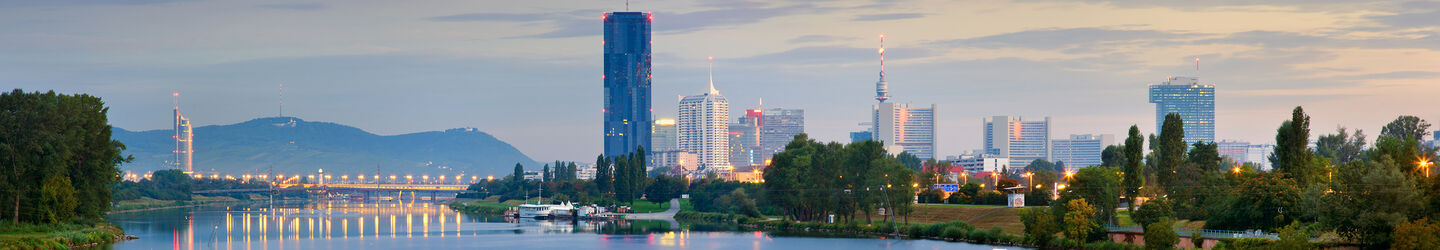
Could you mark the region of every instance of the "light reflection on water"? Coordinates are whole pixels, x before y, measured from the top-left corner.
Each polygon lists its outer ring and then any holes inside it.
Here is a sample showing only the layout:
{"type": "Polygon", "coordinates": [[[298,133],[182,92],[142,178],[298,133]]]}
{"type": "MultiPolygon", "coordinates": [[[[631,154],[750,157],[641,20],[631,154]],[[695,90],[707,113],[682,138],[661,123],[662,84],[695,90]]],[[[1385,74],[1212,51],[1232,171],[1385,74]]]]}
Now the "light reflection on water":
{"type": "Polygon", "coordinates": [[[588,222],[518,220],[495,217],[468,216],[451,210],[444,205],[421,203],[356,204],[341,202],[313,202],[270,206],[265,204],[173,209],[115,214],[107,220],[140,238],[100,248],[131,249],[368,249],[404,248],[451,249],[479,247],[516,250],[520,248],[623,249],[681,248],[698,247],[721,249],[806,248],[864,249],[885,248],[921,249],[960,248],[990,249],[990,246],[934,241],[827,238],[776,237],[764,232],[750,232],[673,230],[669,221],[648,221],[588,222]]]}

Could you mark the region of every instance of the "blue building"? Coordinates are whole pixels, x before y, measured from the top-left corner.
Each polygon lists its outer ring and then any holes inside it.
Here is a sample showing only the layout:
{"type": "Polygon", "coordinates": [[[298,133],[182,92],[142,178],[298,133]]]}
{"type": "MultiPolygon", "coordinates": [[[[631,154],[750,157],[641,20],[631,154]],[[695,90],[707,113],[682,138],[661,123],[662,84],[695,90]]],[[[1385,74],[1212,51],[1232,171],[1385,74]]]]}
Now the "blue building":
{"type": "Polygon", "coordinates": [[[1198,84],[1198,77],[1179,77],[1171,76],[1165,83],[1149,85],[1149,103],[1156,103],[1156,126],[1154,131],[1158,132],[1163,124],[1166,115],[1172,113],[1179,114],[1184,123],[1183,128],[1185,133],[1184,140],[1187,144],[1193,144],[1200,141],[1215,142],[1214,130],[1215,126],[1215,90],[1214,85],[1204,85],[1198,84]]]}
{"type": "Polygon", "coordinates": [[[608,157],[615,157],[635,151],[637,147],[651,148],[651,127],[652,123],[651,96],[651,25],[652,15],[640,12],[613,12],[604,14],[604,98],[604,154],[608,157]]]}
{"type": "Polygon", "coordinates": [[[850,132],[851,143],[854,143],[873,139],[873,133],[869,131],[858,131],[856,132],[850,132]]]}

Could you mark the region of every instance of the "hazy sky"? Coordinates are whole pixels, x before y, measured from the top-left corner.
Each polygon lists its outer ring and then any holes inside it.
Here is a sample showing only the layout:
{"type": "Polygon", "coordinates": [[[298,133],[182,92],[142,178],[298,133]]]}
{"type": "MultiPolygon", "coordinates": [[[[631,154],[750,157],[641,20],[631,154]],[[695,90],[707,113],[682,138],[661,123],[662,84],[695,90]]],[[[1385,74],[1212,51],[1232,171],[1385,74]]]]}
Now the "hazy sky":
{"type": "MultiPolygon", "coordinates": [[[[1269,143],[1292,107],[1302,104],[1312,116],[1312,135],[1332,132],[1337,125],[1363,129],[1373,138],[1383,124],[1404,113],[1436,122],[1440,110],[1440,3],[1342,0],[1202,1],[960,1],[938,0],[856,1],[631,1],[631,10],[654,12],[654,110],[660,117],[674,116],[678,97],[705,90],[705,57],[715,56],[715,83],[737,114],[763,100],[766,107],[805,108],[811,138],[844,141],[868,118],[877,74],[877,33],[887,33],[887,76],[893,101],[918,105],[939,104],[939,153],[949,156],[980,147],[982,117],[1001,114],[1053,119],[1055,139],[1082,133],[1122,134],[1133,123],[1145,133],[1154,133],[1154,105],[1146,102],[1146,86],[1172,75],[1198,75],[1203,83],[1217,85],[1217,138],[1269,143]],[[1193,57],[1202,59],[1197,73],[1193,57]]],[[[170,125],[171,92],[180,92],[183,109],[196,125],[229,124],[278,114],[280,84],[285,84],[285,114],[310,120],[337,122],[385,135],[476,126],[510,143],[537,160],[589,160],[601,152],[602,12],[625,10],[623,0],[455,1],[350,0],[332,2],[115,0],[4,1],[0,1],[0,87],[94,94],[108,101],[112,125],[131,130],[167,129],[170,125]]]]}

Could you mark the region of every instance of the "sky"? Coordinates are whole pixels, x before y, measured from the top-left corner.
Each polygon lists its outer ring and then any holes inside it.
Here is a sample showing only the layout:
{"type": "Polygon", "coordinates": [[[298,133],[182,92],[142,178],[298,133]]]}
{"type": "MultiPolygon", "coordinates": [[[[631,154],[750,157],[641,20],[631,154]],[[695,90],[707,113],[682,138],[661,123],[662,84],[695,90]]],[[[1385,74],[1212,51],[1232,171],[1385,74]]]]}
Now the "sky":
{"type": "MultiPolygon", "coordinates": [[[[715,87],[729,99],[733,118],[756,106],[806,109],[806,132],[823,141],[848,141],[848,132],[865,129],[858,124],[868,120],[878,73],[878,34],[886,34],[886,74],[892,102],[938,105],[939,155],[953,155],[980,148],[983,117],[1011,114],[1031,119],[1052,118],[1052,138],[1094,133],[1123,135],[1131,124],[1154,134],[1154,105],[1147,102],[1147,85],[1161,83],[1168,76],[1199,76],[1202,83],[1216,85],[1216,137],[1221,139],[1273,144],[1275,129],[1300,105],[1312,116],[1312,135],[1332,133],[1339,126],[1361,129],[1373,139],[1383,125],[1401,115],[1414,115],[1435,123],[1440,110],[1440,2],[1341,0],[1206,1],[898,0],[630,1],[630,10],[653,12],[653,108],[659,117],[674,117],[679,96],[699,94],[706,90],[706,58],[713,55],[715,87]]],[[[491,133],[539,161],[592,159],[602,151],[602,14],[627,8],[624,0],[437,1],[75,0],[34,1],[0,0],[0,87],[92,94],[107,101],[111,125],[130,130],[169,129],[173,92],[179,92],[182,109],[196,126],[229,124],[280,114],[282,83],[284,115],[351,125],[383,136],[472,126],[491,133]]]]}

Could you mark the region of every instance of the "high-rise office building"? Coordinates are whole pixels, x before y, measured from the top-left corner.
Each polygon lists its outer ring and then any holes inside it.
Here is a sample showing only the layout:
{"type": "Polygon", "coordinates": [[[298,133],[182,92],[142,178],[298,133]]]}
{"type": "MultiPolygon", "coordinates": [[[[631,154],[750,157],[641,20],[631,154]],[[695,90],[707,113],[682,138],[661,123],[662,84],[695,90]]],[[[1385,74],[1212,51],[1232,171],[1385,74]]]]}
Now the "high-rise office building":
{"type": "Polygon", "coordinates": [[[1085,167],[1092,166],[1097,166],[1102,164],[1101,154],[1106,146],[1115,145],[1114,135],[1106,134],[1084,134],[1080,135],[1070,135],[1069,139],[1061,139],[1053,140],[1051,146],[1051,160],[1057,162],[1064,162],[1066,169],[1072,171],[1085,167]]]}
{"type": "Polygon", "coordinates": [[[662,118],[655,120],[652,126],[651,131],[652,140],[651,141],[651,148],[646,148],[650,151],[657,151],[678,150],[678,145],[676,123],[675,119],[662,118]]]}
{"type": "Polygon", "coordinates": [[[174,134],[173,137],[175,148],[173,152],[173,156],[172,165],[177,169],[183,170],[186,173],[193,173],[193,129],[189,120],[179,111],[178,102],[178,92],[173,94],[176,99],[173,114],[174,125],[173,130],[174,134]]]}
{"type": "Polygon", "coordinates": [[[650,148],[651,138],[651,40],[651,15],[639,12],[611,12],[604,15],[604,76],[604,106],[603,110],[604,122],[604,154],[609,158],[633,152],[639,147],[650,148]]]}
{"type": "Polygon", "coordinates": [[[1228,159],[1234,163],[1239,164],[1243,163],[1248,160],[1248,154],[1251,144],[1245,141],[1237,141],[1223,140],[1218,142],[1217,143],[1217,151],[1222,158],[1228,159]]]}
{"type": "Polygon", "coordinates": [[[890,153],[908,152],[922,159],[930,159],[935,158],[936,152],[936,111],[939,106],[933,104],[927,108],[911,107],[907,104],[887,103],[874,104],[874,139],[883,143],[890,149],[890,153]]]}
{"type": "Polygon", "coordinates": [[[1184,139],[1188,146],[1200,141],[1211,142],[1215,141],[1214,129],[1215,125],[1215,85],[1200,85],[1197,77],[1187,77],[1171,76],[1163,83],[1149,85],[1149,102],[1156,104],[1156,126],[1154,131],[1159,131],[1167,114],[1174,113],[1179,114],[1184,123],[1183,127],[1185,134],[1184,139]]]}
{"type": "Polygon", "coordinates": [[[730,166],[736,167],[757,165],[763,163],[758,159],[759,139],[759,131],[757,126],[753,123],[744,123],[746,119],[742,118],[740,123],[730,124],[728,132],[728,152],[730,166]]]}
{"type": "Polygon", "coordinates": [[[702,172],[713,172],[723,175],[729,174],[734,168],[729,165],[728,142],[729,129],[728,125],[729,117],[728,101],[714,87],[712,72],[706,93],[684,97],[679,103],[679,118],[677,122],[679,144],[680,148],[696,155],[698,171],[702,172]]]}
{"type": "Polygon", "coordinates": [[[855,143],[867,140],[873,140],[873,133],[870,131],[857,131],[855,132],[850,132],[851,143],[855,143]]]}
{"type": "Polygon", "coordinates": [[[1023,165],[1037,159],[1043,159],[1050,160],[1050,146],[1051,141],[1050,136],[1051,122],[1049,116],[1041,121],[1025,121],[1022,117],[1014,116],[996,116],[983,118],[984,139],[983,144],[986,153],[995,155],[1001,158],[1009,158],[1012,163],[1023,165]]]}
{"type": "Polygon", "coordinates": [[[804,109],[799,109],[772,108],[763,110],[760,129],[760,143],[759,158],[764,165],[764,161],[772,158],[774,154],[781,152],[792,141],[796,135],[805,133],[805,126],[804,109]]]}
{"type": "Polygon", "coordinates": [[[936,112],[939,106],[933,104],[928,107],[912,107],[908,104],[902,104],[887,102],[890,98],[888,94],[888,83],[885,79],[883,33],[880,37],[881,45],[879,50],[880,60],[880,66],[879,79],[876,83],[876,99],[878,103],[872,106],[872,139],[884,143],[887,147],[888,153],[897,154],[903,151],[916,156],[921,159],[932,159],[936,157],[937,143],[936,125],[937,121],[936,112]]]}

